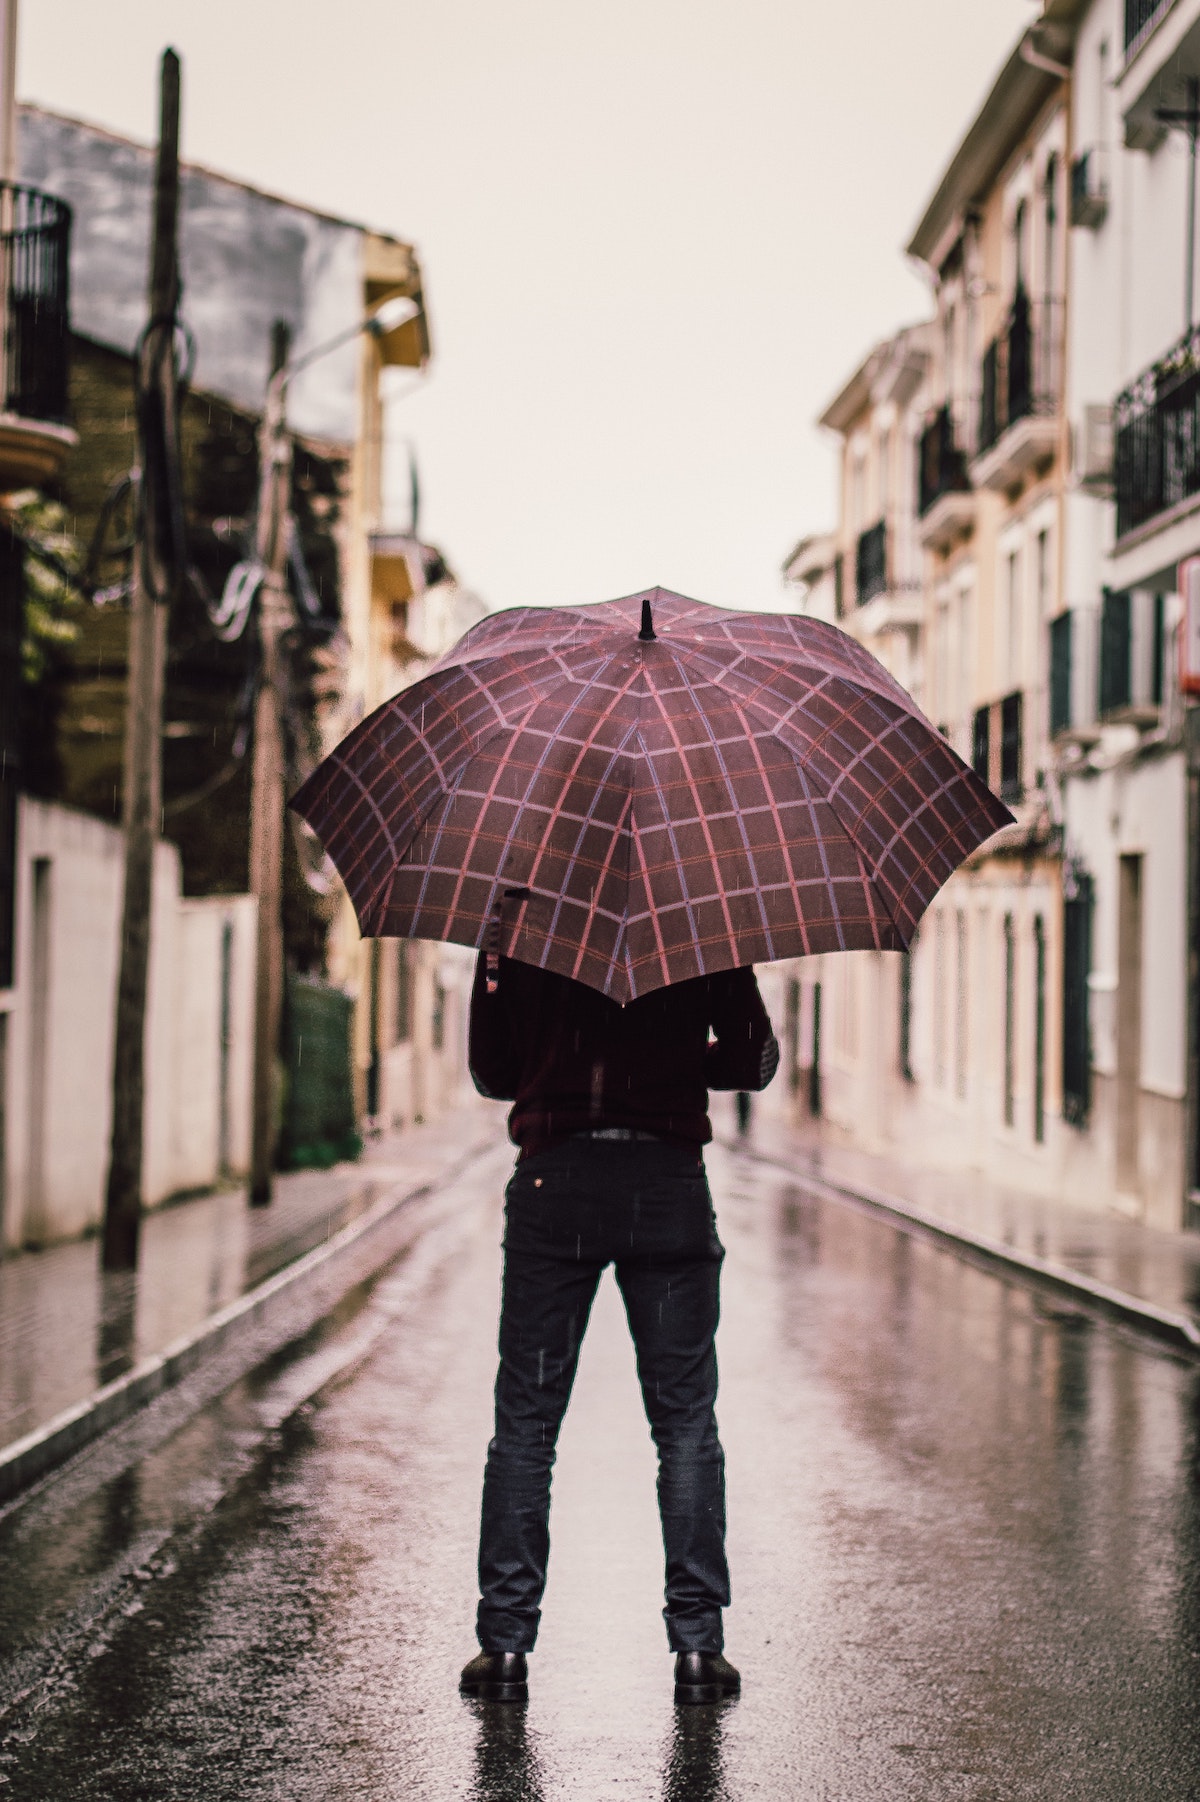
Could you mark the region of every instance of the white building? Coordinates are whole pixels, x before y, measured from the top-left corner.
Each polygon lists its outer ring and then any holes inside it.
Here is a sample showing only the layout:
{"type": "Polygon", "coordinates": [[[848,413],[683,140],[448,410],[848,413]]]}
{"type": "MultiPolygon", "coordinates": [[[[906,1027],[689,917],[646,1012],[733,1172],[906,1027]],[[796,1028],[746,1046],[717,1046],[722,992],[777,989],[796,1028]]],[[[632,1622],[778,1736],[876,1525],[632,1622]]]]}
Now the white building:
{"type": "MultiPolygon", "coordinates": [[[[1189,747],[1200,740],[1178,680],[1183,587],[1200,543],[1200,333],[1192,330],[1195,246],[1188,214],[1187,114],[1200,104],[1200,0],[1045,0],[1039,20],[1022,35],[941,176],[908,249],[928,269],[936,307],[913,503],[925,560],[920,629],[911,676],[885,657],[960,751],[1012,805],[1018,821],[953,878],[928,912],[909,960],[845,956],[808,975],[797,965],[799,1093],[857,1139],[1087,1204],[1106,1203],[1168,1228],[1188,1224],[1197,1175],[1195,962],[1199,777],[1189,774],[1189,747]]],[[[839,583],[818,540],[803,540],[785,570],[803,604],[825,612],[832,589],[841,623],[863,637],[850,564],[873,517],[871,444],[885,423],[852,422],[848,410],[873,363],[869,359],[821,421],[844,431],[839,583]]]]}
{"type": "MultiPolygon", "coordinates": [[[[0,1187],[0,1251],[47,1243],[95,1229],[102,1218],[111,1126],[113,1036],[124,864],[121,831],[87,814],[25,797],[20,801],[17,840],[17,953],[12,986],[4,994],[7,1050],[5,1128],[0,1187]]],[[[176,1194],[206,1189],[248,1166],[250,1078],[254,1013],[255,903],[249,895],[184,899],[176,848],[163,841],[156,856],[147,1014],[144,1194],[150,1206],[176,1194]]]]}
{"type": "Polygon", "coordinates": [[[1196,106],[1200,13],[1196,0],[1093,0],[1078,21],[1073,56],[1067,405],[1073,445],[1072,474],[1066,498],[1065,608],[1052,625],[1050,710],[1055,772],[1061,787],[1066,869],[1074,904],[1064,952],[1075,967],[1076,1018],[1064,1021],[1076,1070],[1073,1189],[1099,1194],[1163,1226],[1186,1225],[1197,1180],[1194,1105],[1189,1122],[1188,1042],[1195,1032],[1195,982],[1190,976],[1189,853],[1198,824],[1189,796],[1187,740],[1196,718],[1181,700],[1178,680],[1181,570],[1200,550],[1200,465],[1194,448],[1200,408],[1194,315],[1187,139],[1168,115],[1196,106]]]}

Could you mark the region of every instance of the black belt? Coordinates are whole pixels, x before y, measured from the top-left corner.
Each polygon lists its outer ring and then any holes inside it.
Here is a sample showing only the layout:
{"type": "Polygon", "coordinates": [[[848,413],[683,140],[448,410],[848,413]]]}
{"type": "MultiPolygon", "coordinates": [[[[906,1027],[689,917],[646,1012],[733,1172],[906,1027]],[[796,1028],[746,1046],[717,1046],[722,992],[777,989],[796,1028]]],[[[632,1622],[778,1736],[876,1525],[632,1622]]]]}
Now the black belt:
{"type": "Polygon", "coordinates": [[[661,1142],[661,1135],[637,1129],[622,1127],[585,1129],[572,1135],[574,1138],[626,1143],[637,1142],[661,1142]]]}

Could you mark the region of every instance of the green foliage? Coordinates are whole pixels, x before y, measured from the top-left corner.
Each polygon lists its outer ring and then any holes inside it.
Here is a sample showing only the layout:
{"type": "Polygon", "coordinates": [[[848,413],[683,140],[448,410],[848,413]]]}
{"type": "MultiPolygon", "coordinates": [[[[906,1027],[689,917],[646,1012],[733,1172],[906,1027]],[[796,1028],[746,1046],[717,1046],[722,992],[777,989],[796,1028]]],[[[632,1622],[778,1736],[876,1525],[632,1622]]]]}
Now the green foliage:
{"type": "Polygon", "coordinates": [[[42,681],[56,660],[79,636],[78,616],[84,601],[68,577],[80,577],[84,563],[84,549],[68,527],[66,508],[30,489],[10,498],[9,508],[15,529],[26,545],[25,568],[25,614],[22,647],[22,674],[27,684],[42,681]]]}

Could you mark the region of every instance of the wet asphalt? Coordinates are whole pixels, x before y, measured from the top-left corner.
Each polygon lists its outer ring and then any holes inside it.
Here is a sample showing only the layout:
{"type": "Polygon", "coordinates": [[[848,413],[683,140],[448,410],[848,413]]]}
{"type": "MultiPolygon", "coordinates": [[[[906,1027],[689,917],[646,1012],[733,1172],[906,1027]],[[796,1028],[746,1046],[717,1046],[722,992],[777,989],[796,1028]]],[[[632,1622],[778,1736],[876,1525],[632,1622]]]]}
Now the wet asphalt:
{"type": "Polygon", "coordinates": [[[494,1364],[502,1154],[487,1154],[449,1197],[454,1228],[424,1265],[348,1302],[289,1371],[284,1359],[97,1484],[81,1468],[0,1521],[0,1659],[10,1678],[0,1754],[0,1795],[28,1802],[305,1802],[309,1798],[739,1802],[742,1797],[1056,1802],[1196,1798],[1200,1783],[1200,1370],[1009,1283],[734,1153],[714,1150],[709,1162],[726,1258],[720,1349],[734,1595],[726,1636],[745,1688],[736,1704],[675,1710],[663,1625],[653,1460],[617,1294],[606,1277],[586,1343],[556,1469],[551,1574],[527,1709],[464,1703],[456,1693],[457,1670],[472,1652],[474,1538],[494,1364]],[[14,1702],[13,1671],[33,1673],[14,1702]]]}

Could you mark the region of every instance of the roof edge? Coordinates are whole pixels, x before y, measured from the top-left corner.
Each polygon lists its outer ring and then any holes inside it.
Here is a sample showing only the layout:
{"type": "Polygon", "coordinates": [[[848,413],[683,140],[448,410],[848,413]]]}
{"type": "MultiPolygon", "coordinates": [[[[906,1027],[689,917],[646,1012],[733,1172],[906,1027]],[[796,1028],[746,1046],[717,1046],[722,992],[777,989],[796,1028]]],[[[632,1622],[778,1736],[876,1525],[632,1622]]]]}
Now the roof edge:
{"type": "Polygon", "coordinates": [[[1042,105],[1054,94],[1062,81],[1026,61],[1021,51],[1030,34],[1028,29],[1022,33],[966,131],[907,244],[907,255],[930,265],[955,215],[964,210],[990,184],[1042,105]]]}
{"type": "Polygon", "coordinates": [[[878,372],[908,340],[929,326],[931,321],[926,317],[903,326],[876,343],[817,417],[817,425],[842,434],[850,422],[869,401],[873,382],[878,372]]]}
{"type": "MultiPolygon", "coordinates": [[[[216,169],[209,165],[180,157],[180,171],[194,173],[334,225],[386,240],[416,255],[416,246],[410,241],[359,220],[353,220],[216,169]]],[[[37,115],[77,128],[114,143],[155,155],[155,146],[145,140],[122,133],[84,117],[59,111],[35,102],[19,101],[17,108],[18,118],[24,114],[37,115]]]]}

